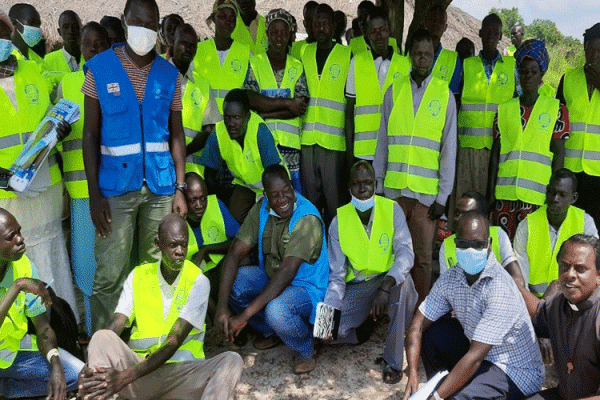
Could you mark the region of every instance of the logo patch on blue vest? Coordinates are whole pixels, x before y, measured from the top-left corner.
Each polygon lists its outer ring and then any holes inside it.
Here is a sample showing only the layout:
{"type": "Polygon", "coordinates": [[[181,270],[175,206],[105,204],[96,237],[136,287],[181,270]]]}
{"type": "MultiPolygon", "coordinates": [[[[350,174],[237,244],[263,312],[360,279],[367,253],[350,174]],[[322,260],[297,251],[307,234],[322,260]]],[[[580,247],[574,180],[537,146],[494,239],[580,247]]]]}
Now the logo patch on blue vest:
{"type": "Polygon", "coordinates": [[[119,83],[110,83],[108,84],[107,85],[107,91],[108,93],[112,93],[115,96],[120,96],[120,88],[119,83]]]}
{"type": "Polygon", "coordinates": [[[379,242],[379,247],[382,252],[387,252],[388,249],[390,244],[390,240],[389,236],[385,233],[382,233],[379,239],[378,244],[379,242]]]}
{"type": "Polygon", "coordinates": [[[552,119],[549,113],[546,112],[541,114],[540,115],[538,119],[538,123],[541,128],[545,128],[549,126],[552,122],[552,119]]]}
{"type": "Polygon", "coordinates": [[[330,67],[329,71],[332,79],[336,79],[340,76],[341,72],[341,66],[338,64],[334,64],[330,67]]]}
{"type": "Polygon", "coordinates": [[[431,101],[428,106],[431,117],[436,117],[440,114],[441,110],[441,106],[440,102],[436,99],[435,99],[431,101]]]}
{"type": "Polygon", "coordinates": [[[39,99],[39,91],[36,86],[32,84],[29,84],[25,86],[24,91],[26,96],[30,102],[31,103],[36,103],[39,99]]]}

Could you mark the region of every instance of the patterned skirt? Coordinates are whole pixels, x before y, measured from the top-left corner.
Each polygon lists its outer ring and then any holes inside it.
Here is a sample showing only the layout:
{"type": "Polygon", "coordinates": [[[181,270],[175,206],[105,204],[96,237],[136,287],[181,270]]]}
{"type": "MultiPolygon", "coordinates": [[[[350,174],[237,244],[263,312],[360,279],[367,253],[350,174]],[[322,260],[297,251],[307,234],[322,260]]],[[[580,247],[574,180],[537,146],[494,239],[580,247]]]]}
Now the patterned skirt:
{"type": "Polygon", "coordinates": [[[278,149],[290,173],[292,184],[295,191],[302,194],[300,178],[300,150],[284,146],[278,145],[278,149]]]}

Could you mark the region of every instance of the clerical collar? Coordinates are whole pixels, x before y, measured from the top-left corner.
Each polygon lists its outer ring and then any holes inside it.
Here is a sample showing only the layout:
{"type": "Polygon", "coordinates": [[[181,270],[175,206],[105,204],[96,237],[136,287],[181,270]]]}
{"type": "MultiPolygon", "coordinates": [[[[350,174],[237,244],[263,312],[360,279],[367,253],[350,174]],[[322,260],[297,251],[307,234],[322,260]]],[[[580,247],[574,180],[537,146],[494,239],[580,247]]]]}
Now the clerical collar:
{"type": "Polygon", "coordinates": [[[567,301],[568,304],[573,311],[579,311],[579,308],[577,307],[578,306],[567,301]]]}

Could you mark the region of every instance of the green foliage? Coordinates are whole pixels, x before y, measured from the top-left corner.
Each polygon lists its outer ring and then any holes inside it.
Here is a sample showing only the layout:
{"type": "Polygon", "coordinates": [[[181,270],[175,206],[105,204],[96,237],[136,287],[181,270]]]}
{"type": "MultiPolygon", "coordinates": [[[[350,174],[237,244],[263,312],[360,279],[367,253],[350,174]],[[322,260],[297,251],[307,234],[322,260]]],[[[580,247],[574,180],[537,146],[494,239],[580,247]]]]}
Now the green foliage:
{"type": "Polygon", "coordinates": [[[557,88],[563,74],[569,69],[583,66],[585,61],[585,57],[582,43],[576,42],[573,44],[561,43],[557,45],[552,45],[548,46],[548,50],[550,57],[550,62],[548,70],[544,77],[544,82],[548,83],[555,88],[557,88]]]}
{"type": "Polygon", "coordinates": [[[553,21],[547,20],[535,19],[527,28],[526,36],[531,38],[535,38],[544,41],[548,45],[556,45],[560,43],[564,40],[564,36],[558,29],[556,25],[553,21]]]}
{"type": "Polygon", "coordinates": [[[519,13],[518,8],[514,7],[512,9],[500,8],[502,9],[492,8],[489,13],[494,13],[498,15],[502,21],[503,25],[502,31],[504,36],[510,38],[510,32],[513,25],[518,22],[525,26],[523,17],[519,13]]]}

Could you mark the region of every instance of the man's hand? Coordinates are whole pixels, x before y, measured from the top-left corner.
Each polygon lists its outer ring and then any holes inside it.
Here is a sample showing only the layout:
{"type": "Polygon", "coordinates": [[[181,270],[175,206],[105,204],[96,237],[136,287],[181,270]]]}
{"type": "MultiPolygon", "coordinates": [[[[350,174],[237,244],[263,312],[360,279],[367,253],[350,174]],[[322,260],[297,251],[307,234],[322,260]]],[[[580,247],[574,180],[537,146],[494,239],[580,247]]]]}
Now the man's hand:
{"type": "Polygon", "coordinates": [[[546,338],[539,338],[539,344],[542,357],[543,361],[546,365],[552,365],[554,362],[553,352],[552,350],[551,343],[550,339],[546,338]]]}
{"type": "Polygon", "coordinates": [[[436,220],[440,218],[444,213],[445,206],[444,206],[440,204],[436,201],[430,207],[428,213],[429,218],[433,220],[436,220]]]}
{"type": "Polygon", "coordinates": [[[387,314],[388,308],[389,298],[390,294],[384,290],[378,289],[373,300],[371,309],[369,313],[375,321],[379,318],[383,317],[387,314]]]}
{"type": "Polygon", "coordinates": [[[306,98],[302,97],[295,97],[291,99],[289,99],[287,108],[288,108],[291,113],[295,116],[299,116],[304,115],[307,109],[307,102],[306,98]]]}
{"type": "Polygon", "coordinates": [[[192,258],[192,262],[199,267],[201,266],[202,262],[207,260],[205,260],[208,255],[208,254],[205,247],[203,247],[199,249],[199,250],[192,258]]]}
{"type": "Polygon", "coordinates": [[[419,384],[419,380],[418,373],[414,374],[409,372],[409,376],[405,390],[403,398],[403,400],[406,400],[413,394],[418,390],[419,384]]]}
{"type": "Polygon", "coordinates": [[[101,237],[105,238],[111,233],[110,226],[111,221],[112,223],[110,208],[108,200],[100,195],[96,196],[90,196],[90,212],[92,220],[97,232],[101,237]]]}
{"type": "Polygon", "coordinates": [[[180,190],[176,189],[173,201],[172,208],[173,213],[177,213],[178,214],[184,219],[187,213],[187,205],[184,194],[180,190]]]}
{"type": "Polygon", "coordinates": [[[63,369],[62,365],[56,356],[55,356],[52,363],[52,368],[49,380],[47,386],[48,394],[45,400],[62,400],[66,398],[66,383],[63,369]]]}
{"type": "Polygon", "coordinates": [[[49,291],[46,289],[45,284],[41,281],[37,279],[29,278],[19,278],[13,282],[19,290],[26,293],[30,293],[37,296],[40,296],[42,303],[47,308],[51,307],[52,302],[49,291]]]}
{"type": "Polygon", "coordinates": [[[72,130],[72,126],[65,121],[63,120],[58,123],[56,127],[57,135],[57,139],[59,142],[63,140],[70,134],[72,130]]]}
{"type": "Polygon", "coordinates": [[[229,320],[231,316],[231,312],[229,310],[227,306],[222,310],[218,309],[217,308],[215,318],[215,323],[214,323],[217,328],[218,332],[222,335],[227,339],[229,339],[229,320]]]}
{"type": "Polygon", "coordinates": [[[82,370],[79,376],[79,391],[83,396],[83,400],[104,400],[108,399],[113,395],[118,393],[126,386],[122,376],[122,373],[112,368],[106,368],[98,367],[95,371],[89,368],[82,370]]]}
{"type": "Polygon", "coordinates": [[[229,332],[228,341],[233,342],[234,338],[238,335],[247,324],[248,319],[243,312],[242,314],[234,316],[229,318],[229,332]]]}

